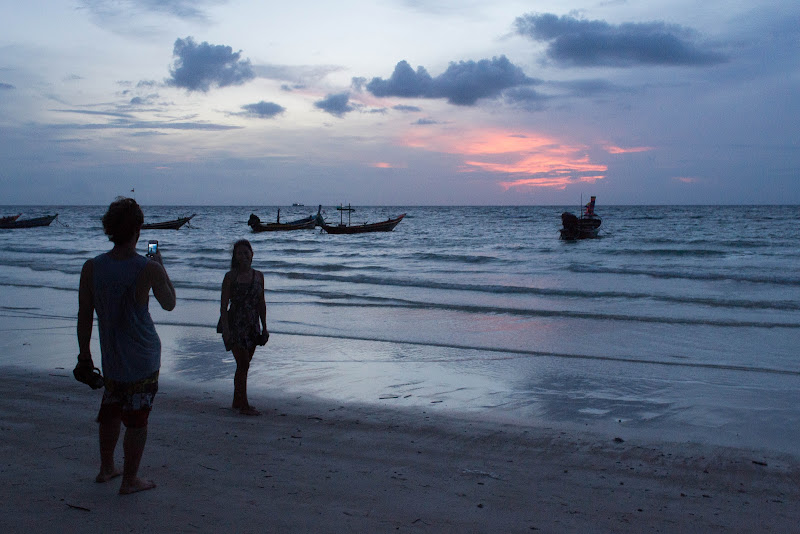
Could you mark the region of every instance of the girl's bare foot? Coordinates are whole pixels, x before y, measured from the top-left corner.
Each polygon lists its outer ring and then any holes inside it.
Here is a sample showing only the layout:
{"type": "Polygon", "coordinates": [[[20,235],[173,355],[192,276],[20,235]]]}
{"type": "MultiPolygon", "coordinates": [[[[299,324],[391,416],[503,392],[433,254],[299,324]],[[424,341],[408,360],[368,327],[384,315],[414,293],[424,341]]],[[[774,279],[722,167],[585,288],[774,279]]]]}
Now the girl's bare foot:
{"type": "Polygon", "coordinates": [[[149,480],[142,479],[137,477],[137,478],[129,483],[123,482],[122,486],[120,487],[119,494],[123,495],[130,494],[155,488],[156,484],[149,480]]]}
{"type": "Polygon", "coordinates": [[[114,478],[118,477],[122,474],[120,470],[115,467],[110,471],[105,471],[101,469],[100,473],[96,476],[95,482],[100,483],[104,483],[109,481],[114,478]]]}

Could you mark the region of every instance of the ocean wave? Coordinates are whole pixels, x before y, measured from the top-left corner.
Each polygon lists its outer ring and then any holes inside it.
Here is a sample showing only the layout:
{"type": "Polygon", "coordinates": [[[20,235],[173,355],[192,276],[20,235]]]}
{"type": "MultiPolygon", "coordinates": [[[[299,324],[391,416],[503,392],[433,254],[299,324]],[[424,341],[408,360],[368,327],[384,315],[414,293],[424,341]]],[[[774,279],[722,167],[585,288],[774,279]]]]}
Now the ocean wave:
{"type": "Polygon", "coordinates": [[[9,252],[35,256],[42,255],[68,256],[72,257],[77,256],[82,257],[80,256],[90,257],[96,253],[92,250],[86,250],[71,248],[62,248],[50,246],[43,248],[39,246],[9,244],[4,247],[4,252],[9,252]]]}
{"type": "Polygon", "coordinates": [[[726,281],[745,282],[759,284],[770,284],[784,286],[800,286],[800,277],[783,277],[775,275],[749,275],[729,273],[707,272],[692,272],[658,271],[652,268],[643,269],[631,268],[616,268],[582,264],[572,264],[567,267],[571,272],[589,274],[637,275],[666,279],[678,279],[712,281],[726,281]]]}
{"type": "Polygon", "coordinates": [[[408,287],[427,289],[479,292],[495,294],[513,294],[548,297],[601,300],[619,299],[658,301],[682,304],[691,304],[711,307],[795,311],[800,309],[800,303],[793,301],[760,301],[740,299],[722,299],[707,297],[697,297],[674,295],[662,295],[651,293],[615,291],[596,291],[580,289],[561,289],[498,285],[480,285],[452,282],[441,282],[419,279],[412,280],[399,278],[376,277],[365,275],[344,276],[315,274],[300,272],[290,272],[283,275],[290,279],[310,279],[370,285],[408,287]]]}
{"type": "Polygon", "coordinates": [[[712,249],[662,248],[660,249],[624,249],[614,248],[616,249],[600,250],[596,251],[597,254],[605,255],[624,256],[642,256],[665,257],[673,256],[678,257],[723,257],[729,255],[731,251],[712,249]]]}
{"type": "Polygon", "coordinates": [[[300,248],[293,248],[289,247],[287,248],[281,249],[281,253],[289,256],[296,255],[304,256],[321,253],[321,251],[318,247],[300,248]]]}
{"type": "Polygon", "coordinates": [[[444,262],[452,262],[462,264],[483,264],[508,263],[508,261],[492,256],[478,255],[449,254],[433,252],[427,253],[419,253],[402,256],[401,259],[421,261],[444,262]]]}
{"type": "MultiPolygon", "coordinates": [[[[800,376],[800,370],[761,366],[752,366],[720,363],[720,364],[694,361],[688,358],[650,359],[633,356],[613,356],[597,354],[565,353],[450,343],[444,343],[372,336],[364,336],[309,332],[271,328],[271,334],[346,340],[451,349],[477,353],[473,355],[455,356],[450,354],[445,358],[406,358],[400,361],[392,361],[393,366],[402,363],[409,364],[439,362],[448,364],[469,361],[510,360],[524,358],[547,358],[606,361],[631,364],[721,370],[751,373],[759,373],[794,376],[800,376]]],[[[215,328],[211,323],[182,323],[162,320],[159,324],[205,328],[215,328]]],[[[312,358],[298,358],[294,361],[305,363],[341,362],[341,360],[319,357],[312,358]]],[[[355,358],[346,360],[351,363],[383,362],[386,360],[372,360],[365,358],[355,358]]],[[[417,351],[416,354],[425,354],[427,351],[417,351]]]]}
{"type": "Polygon", "coordinates": [[[573,319],[614,322],[656,323],[660,324],[744,328],[762,328],[771,329],[775,328],[796,329],[800,328],[800,322],[755,321],[749,320],[722,319],[684,317],[673,317],[646,315],[631,315],[611,313],[564,310],[498,307],[488,306],[475,306],[459,304],[401,303],[394,304],[386,303],[354,303],[320,302],[319,306],[365,308],[369,307],[380,308],[392,307],[401,308],[435,309],[440,310],[464,312],[483,315],[489,315],[500,314],[531,318],[550,318],[573,319]]]}
{"type": "Polygon", "coordinates": [[[712,247],[713,250],[734,253],[740,250],[749,250],[768,249],[775,246],[767,240],[747,239],[726,239],[692,238],[682,239],[660,236],[646,239],[641,242],[646,245],[673,245],[684,248],[689,247],[712,247]]]}

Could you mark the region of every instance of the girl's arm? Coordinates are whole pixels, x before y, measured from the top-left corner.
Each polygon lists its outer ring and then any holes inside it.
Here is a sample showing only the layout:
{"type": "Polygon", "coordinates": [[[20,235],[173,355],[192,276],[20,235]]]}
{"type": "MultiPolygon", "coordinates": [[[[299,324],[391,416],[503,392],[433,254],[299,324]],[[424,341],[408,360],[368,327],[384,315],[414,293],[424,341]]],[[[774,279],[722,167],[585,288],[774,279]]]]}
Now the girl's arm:
{"type": "Polygon", "coordinates": [[[231,273],[227,272],[224,277],[221,290],[221,294],[220,313],[223,331],[223,333],[227,333],[228,327],[228,306],[230,298],[230,283],[231,273]]]}
{"type": "Polygon", "coordinates": [[[262,288],[260,295],[261,297],[258,310],[260,318],[262,325],[262,332],[268,332],[266,318],[266,305],[264,293],[265,292],[264,281],[264,277],[262,272],[258,271],[262,288]]]}

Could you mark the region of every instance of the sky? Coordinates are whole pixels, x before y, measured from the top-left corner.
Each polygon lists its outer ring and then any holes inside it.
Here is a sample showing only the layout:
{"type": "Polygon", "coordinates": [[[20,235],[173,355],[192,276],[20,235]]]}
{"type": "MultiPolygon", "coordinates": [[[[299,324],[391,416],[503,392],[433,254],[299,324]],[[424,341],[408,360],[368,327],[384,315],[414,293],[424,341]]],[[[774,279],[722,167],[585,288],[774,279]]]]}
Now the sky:
{"type": "Polygon", "coordinates": [[[589,1],[431,0],[247,1],[231,0],[3,0],[0,33],[0,205],[106,205],[118,195],[135,196],[143,205],[337,205],[573,205],[593,194],[600,205],[653,204],[800,204],[800,3],[795,0],[609,0],[589,1]]]}

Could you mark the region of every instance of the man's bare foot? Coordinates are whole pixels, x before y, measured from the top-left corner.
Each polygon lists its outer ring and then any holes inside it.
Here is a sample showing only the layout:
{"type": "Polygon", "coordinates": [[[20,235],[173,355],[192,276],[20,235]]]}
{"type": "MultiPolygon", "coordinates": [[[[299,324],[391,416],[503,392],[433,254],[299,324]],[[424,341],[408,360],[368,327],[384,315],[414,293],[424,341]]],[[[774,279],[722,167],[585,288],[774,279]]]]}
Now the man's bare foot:
{"type": "Polygon", "coordinates": [[[121,476],[122,472],[115,467],[109,472],[104,471],[101,469],[100,473],[96,477],[95,482],[100,483],[104,483],[109,481],[117,477],[121,476]]]}
{"type": "Polygon", "coordinates": [[[127,483],[123,482],[122,486],[120,487],[119,494],[123,495],[130,494],[155,488],[156,484],[149,480],[141,479],[137,477],[133,482],[127,483]]]}
{"type": "Polygon", "coordinates": [[[240,408],[239,413],[243,415],[254,416],[258,416],[262,413],[255,408],[251,406],[247,406],[245,407],[240,408]]]}

